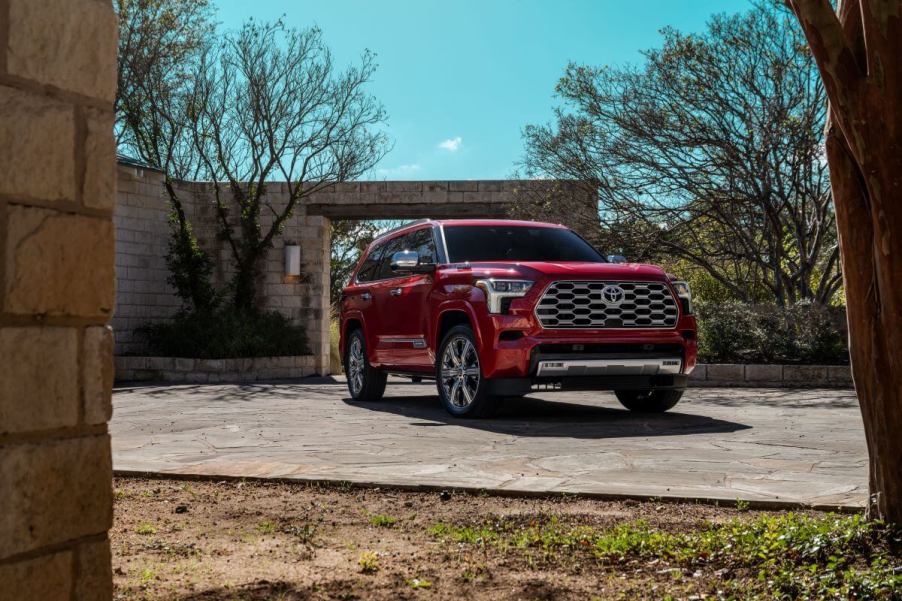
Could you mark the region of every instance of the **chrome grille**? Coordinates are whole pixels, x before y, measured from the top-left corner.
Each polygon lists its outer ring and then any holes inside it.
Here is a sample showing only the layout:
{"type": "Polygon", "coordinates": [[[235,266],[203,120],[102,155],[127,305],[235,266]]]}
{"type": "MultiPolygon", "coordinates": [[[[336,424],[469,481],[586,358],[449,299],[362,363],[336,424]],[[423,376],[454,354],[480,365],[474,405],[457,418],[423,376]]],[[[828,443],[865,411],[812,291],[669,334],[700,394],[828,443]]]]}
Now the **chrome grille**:
{"type": "Polygon", "coordinates": [[[566,281],[556,281],[549,286],[537,306],[535,312],[538,319],[543,327],[564,329],[583,328],[675,328],[679,313],[676,300],[664,282],[566,281]]]}

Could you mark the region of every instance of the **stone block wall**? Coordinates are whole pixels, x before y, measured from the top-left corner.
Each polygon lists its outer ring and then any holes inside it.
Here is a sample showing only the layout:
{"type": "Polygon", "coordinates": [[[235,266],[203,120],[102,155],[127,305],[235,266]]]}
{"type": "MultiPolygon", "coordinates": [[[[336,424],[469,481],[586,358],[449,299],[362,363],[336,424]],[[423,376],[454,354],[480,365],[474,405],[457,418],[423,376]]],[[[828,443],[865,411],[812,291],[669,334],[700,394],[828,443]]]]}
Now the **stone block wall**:
{"type": "Polygon", "coordinates": [[[165,259],[169,242],[168,205],[164,197],[163,176],[158,173],[120,165],[118,169],[118,186],[114,220],[116,232],[116,265],[117,291],[115,313],[113,319],[116,355],[142,353],[145,345],[135,333],[136,329],[149,322],[163,320],[170,317],[178,310],[180,302],[167,282],[168,272],[165,259]]]}
{"type": "Polygon", "coordinates": [[[107,422],[111,416],[112,334],[107,325],[114,306],[114,231],[112,221],[116,182],[112,108],[116,86],[116,19],[109,0],[1,0],[0,5],[0,193],[0,453],[0,601],[111,599],[110,549],[107,532],[112,522],[111,458],[107,422]]]}
{"type": "MultiPolygon", "coordinates": [[[[169,274],[165,261],[170,237],[169,204],[162,173],[121,164],[118,168],[119,189],[115,212],[117,284],[116,310],[113,321],[116,343],[116,354],[137,356],[146,353],[146,345],[135,330],[143,325],[170,318],[181,306],[167,280],[169,274]]],[[[315,373],[327,373],[329,362],[329,283],[330,227],[328,219],[320,215],[309,215],[305,206],[300,206],[264,258],[259,286],[262,309],[279,311],[294,321],[306,327],[311,353],[315,356],[315,373]],[[285,277],[284,247],[287,242],[301,246],[301,278],[285,277]]],[[[175,189],[191,222],[201,247],[217,260],[213,284],[222,289],[234,274],[232,258],[226,243],[218,238],[219,229],[209,183],[175,183],[175,189]]],[[[273,183],[270,187],[270,201],[277,207],[286,202],[283,184],[273,183]]],[[[263,228],[269,228],[272,218],[264,213],[260,220],[263,228]]]]}
{"type": "Polygon", "coordinates": [[[777,387],[800,388],[854,388],[850,365],[791,365],[769,364],[698,364],[690,376],[690,385],[694,387],[777,387]]]}

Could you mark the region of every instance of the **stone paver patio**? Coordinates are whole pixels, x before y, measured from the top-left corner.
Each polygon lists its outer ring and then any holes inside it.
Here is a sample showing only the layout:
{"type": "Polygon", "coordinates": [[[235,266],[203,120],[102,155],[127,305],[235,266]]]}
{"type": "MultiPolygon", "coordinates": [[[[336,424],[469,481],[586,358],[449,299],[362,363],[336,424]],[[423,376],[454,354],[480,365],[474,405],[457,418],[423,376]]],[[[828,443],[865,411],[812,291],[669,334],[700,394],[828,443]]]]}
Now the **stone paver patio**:
{"type": "Polygon", "coordinates": [[[114,415],[111,425],[114,466],[117,471],[240,477],[264,477],[361,482],[385,485],[482,488],[533,493],[560,492],[799,503],[820,506],[863,507],[867,489],[867,455],[859,410],[852,390],[692,389],[672,412],[654,417],[630,414],[608,393],[543,393],[507,402],[499,416],[491,420],[458,420],[443,412],[432,384],[390,383],[385,401],[374,404],[350,403],[343,381],[328,379],[308,379],[268,384],[151,386],[119,387],[114,394],[114,415]]]}

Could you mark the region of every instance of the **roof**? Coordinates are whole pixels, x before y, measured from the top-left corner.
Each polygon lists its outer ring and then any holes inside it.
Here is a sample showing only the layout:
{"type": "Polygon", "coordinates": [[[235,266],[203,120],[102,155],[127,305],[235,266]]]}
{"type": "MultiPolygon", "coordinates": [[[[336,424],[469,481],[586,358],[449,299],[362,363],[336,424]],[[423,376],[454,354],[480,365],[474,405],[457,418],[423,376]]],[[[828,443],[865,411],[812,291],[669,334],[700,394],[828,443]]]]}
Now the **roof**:
{"type": "Polygon", "coordinates": [[[125,155],[126,154],[117,153],[117,164],[130,167],[164,173],[162,170],[148,163],[136,158],[125,155]]]}
{"type": "Polygon", "coordinates": [[[388,238],[392,238],[399,234],[415,229],[426,224],[444,226],[480,226],[484,227],[495,226],[536,227],[558,228],[567,229],[564,225],[551,223],[520,220],[500,219],[486,219],[470,218],[468,219],[422,219],[405,224],[384,233],[374,239],[371,245],[388,238]]]}

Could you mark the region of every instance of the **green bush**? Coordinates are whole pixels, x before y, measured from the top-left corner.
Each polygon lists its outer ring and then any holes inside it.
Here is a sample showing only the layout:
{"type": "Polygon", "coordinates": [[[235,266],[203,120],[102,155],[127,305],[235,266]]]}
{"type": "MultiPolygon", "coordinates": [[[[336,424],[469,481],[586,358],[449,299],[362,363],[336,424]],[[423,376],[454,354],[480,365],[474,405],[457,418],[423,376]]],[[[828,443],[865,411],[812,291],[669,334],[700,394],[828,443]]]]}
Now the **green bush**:
{"type": "Polygon", "coordinates": [[[137,331],[147,339],[151,353],[156,356],[181,357],[209,359],[304,355],[308,353],[306,332],[302,327],[291,324],[288,318],[277,312],[262,312],[246,314],[229,307],[206,312],[188,311],[179,312],[171,321],[148,325],[137,331]]]}
{"type": "Polygon", "coordinates": [[[699,353],[701,361],[711,363],[741,362],[746,363],[776,363],[843,364],[848,363],[847,339],[845,313],[842,308],[834,308],[802,303],[787,307],[771,305],[750,305],[739,303],[726,303],[714,304],[700,303],[695,307],[699,324],[699,353]]]}

